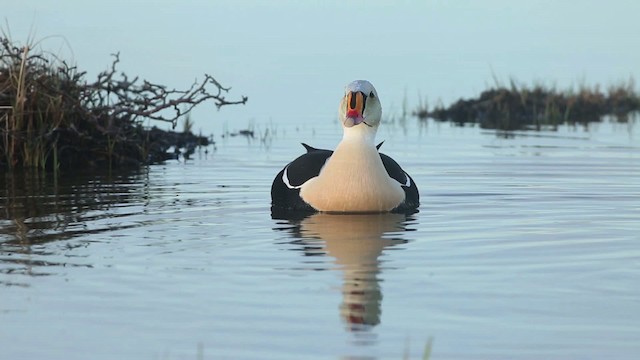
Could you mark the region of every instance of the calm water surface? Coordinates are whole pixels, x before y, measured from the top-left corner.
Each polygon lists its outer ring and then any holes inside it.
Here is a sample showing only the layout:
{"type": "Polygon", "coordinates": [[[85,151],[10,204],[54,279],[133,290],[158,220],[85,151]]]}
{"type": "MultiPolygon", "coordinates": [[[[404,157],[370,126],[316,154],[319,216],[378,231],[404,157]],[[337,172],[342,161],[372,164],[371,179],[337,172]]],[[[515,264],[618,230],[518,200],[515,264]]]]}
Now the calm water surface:
{"type": "Polygon", "coordinates": [[[384,151],[398,160],[420,186],[423,205],[415,215],[317,215],[301,220],[271,219],[269,191],[272,177],[285,163],[302,153],[301,140],[320,147],[333,147],[341,137],[338,125],[322,119],[316,127],[280,128],[265,124],[258,132],[271,131],[266,140],[237,137],[218,138],[217,147],[189,162],[171,162],[130,173],[100,174],[70,174],[60,179],[4,173],[0,206],[0,359],[275,359],[378,358],[382,359],[421,358],[426,344],[431,344],[432,359],[480,358],[485,359],[633,359],[640,353],[640,132],[637,125],[606,123],[585,129],[565,127],[556,132],[523,132],[501,136],[493,132],[434,123],[419,124],[415,121],[383,125],[378,135],[384,151]]]}

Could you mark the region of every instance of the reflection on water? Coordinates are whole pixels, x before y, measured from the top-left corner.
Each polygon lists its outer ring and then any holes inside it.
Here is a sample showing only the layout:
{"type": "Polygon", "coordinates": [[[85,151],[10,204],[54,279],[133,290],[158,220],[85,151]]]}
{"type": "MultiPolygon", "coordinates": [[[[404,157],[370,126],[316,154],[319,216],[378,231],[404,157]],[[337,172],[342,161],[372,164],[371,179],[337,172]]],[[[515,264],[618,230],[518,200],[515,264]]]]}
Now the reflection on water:
{"type": "Polygon", "coordinates": [[[10,243],[33,244],[56,240],[63,240],[84,233],[95,231],[113,230],[113,227],[88,229],[84,223],[105,218],[120,217],[128,214],[116,214],[112,209],[125,207],[133,201],[138,202],[145,196],[140,184],[144,174],[135,172],[114,174],[105,173],[77,174],[55,178],[51,175],[23,172],[25,173],[8,173],[0,179],[0,184],[4,189],[0,207],[2,214],[0,235],[4,244],[10,243]]]}
{"type": "Polygon", "coordinates": [[[408,222],[414,218],[403,214],[357,214],[339,215],[318,213],[301,220],[290,220],[293,227],[289,228],[296,244],[300,246],[306,255],[325,254],[334,258],[334,262],[342,273],[343,278],[341,291],[343,296],[339,311],[347,330],[355,332],[367,332],[380,323],[382,299],[381,279],[382,263],[380,257],[384,250],[396,245],[408,243],[403,237],[408,222]]]}
{"type": "MultiPolygon", "coordinates": [[[[9,274],[22,274],[34,276],[49,274],[42,267],[59,266],[79,266],[92,267],[88,264],[60,263],[48,260],[39,260],[40,256],[51,255],[51,250],[45,250],[44,244],[54,241],[66,240],[79,236],[135,226],[135,224],[122,225],[117,219],[131,215],[131,210],[126,210],[131,204],[143,201],[145,192],[143,184],[145,174],[140,172],[75,174],[56,178],[50,175],[33,172],[12,172],[0,177],[0,185],[4,191],[0,199],[0,273],[9,274]]],[[[84,244],[66,243],[66,247],[70,249],[84,244]]],[[[22,285],[19,283],[5,282],[5,285],[22,285]]]]}

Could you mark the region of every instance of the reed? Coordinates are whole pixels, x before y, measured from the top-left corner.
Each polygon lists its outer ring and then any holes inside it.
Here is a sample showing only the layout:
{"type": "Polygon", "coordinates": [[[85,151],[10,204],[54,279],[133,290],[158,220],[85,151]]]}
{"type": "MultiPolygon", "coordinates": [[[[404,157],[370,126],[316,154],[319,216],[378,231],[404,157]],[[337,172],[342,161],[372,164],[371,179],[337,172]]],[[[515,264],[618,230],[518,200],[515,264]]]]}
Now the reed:
{"type": "MultiPolygon", "coordinates": [[[[433,343],[434,339],[433,337],[429,337],[425,344],[422,355],[422,360],[429,360],[431,357],[432,352],[433,348],[433,343]]],[[[405,342],[405,347],[403,355],[403,360],[409,360],[410,358],[410,349],[409,338],[407,338],[405,342]]]]}
{"type": "Polygon", "coordinates": [[[194,123],[191,117],[191,114],[187,114],[184,118],[182,125],[183,124],[182,132],[185,133],[192,133],[194,123]]]}

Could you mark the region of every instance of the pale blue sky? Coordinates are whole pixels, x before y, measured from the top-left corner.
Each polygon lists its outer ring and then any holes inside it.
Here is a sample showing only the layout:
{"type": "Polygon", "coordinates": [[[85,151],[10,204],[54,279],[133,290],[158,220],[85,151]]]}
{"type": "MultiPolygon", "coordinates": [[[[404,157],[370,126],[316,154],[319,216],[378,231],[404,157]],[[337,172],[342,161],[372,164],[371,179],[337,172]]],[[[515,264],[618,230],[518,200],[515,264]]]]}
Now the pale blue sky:
{"type": "Polygon", "coordinates": [[[44,47],[72,59],[92,76],[110,65],[110,53],[120,51],[122,71],[175,87],[185,87],[206,71],[233,88],[234,94],[246,94],[251,99],[246,107],[223,110],[219,115],[209,107],[198,109],[195,119],[200,126],[211,116],[245,124],[249,120],[282,122],[335,118],[337,104],[344,85],[351,80],[362,78],[371,80],[378,89],[385,109],[398,110],[406,92],[409,103],[417,103],[419,94],[433,102],[438,99],[448,102],[458,97],[475,95],[492,81],[492,72],[505,81],[511,76],[526,83],[541,81],[566,86],[582,82],[607,84],[640,74],[640,28],[637,24],[640,2],[631,0],[598,1],[588,0],[578,2],[545,0],[519,1],[488,0],[430,1],[150,1],[72,1],[24,0],[4,4],[2,15],[14,40],[25,41],[30,33],[37,39],[54,36],[42,43],[44,47]]]}

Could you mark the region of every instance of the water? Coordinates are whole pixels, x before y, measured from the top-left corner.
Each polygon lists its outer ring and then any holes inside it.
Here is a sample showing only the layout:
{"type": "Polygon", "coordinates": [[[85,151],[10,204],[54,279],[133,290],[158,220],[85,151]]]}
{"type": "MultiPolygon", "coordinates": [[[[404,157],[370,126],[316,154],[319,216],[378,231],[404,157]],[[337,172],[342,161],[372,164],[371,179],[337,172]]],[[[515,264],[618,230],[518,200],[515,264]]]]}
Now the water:
{"type": "Polygon", "coordinates": [[[232,89],[227,99],[249,96],[248,105],[216,110],[204,103],[194,111],[195,129],[217,134],[253,126],[258,138],[218,137],[216,147],[188,162],[173,162],[128,173],[74,173],[58,178],[3,174],[0,201],[0,359],[276,359],[377,358],[381,359],[422,358],[429,343],[433,359],[479,358],[484,359],[635,359],[640,351],[640,291],[636,283],[640,272],[640,153],[638,125],[605,123],[586,130],[564,127],[557,132],[527,132],[504,134],[408,119],[381,126],[378,138],[386,141],[382,149],[407,169],[421,189],[421,211],[411,216],[315,216],[298,222],[270,218],[269,189],[274,174],[303,151],[299,141],[330,149],[336,145],[341,130],[334,120],[342,86],[357,78],[369,79],[376,85],[386,114],[396,115],[416,101],[447,104],[461,97],[475,96],[495,80],[558,84],[558,88],[614,82],[638,75],[637,17],[639,1],[582,2],[578,17],[573,2],[526,1],[443,2],[347,3],[340,1],[306,2],[186,1],[149,6],[148,1],[88,2],[8,1],[2,9],[9,37],[77,64],[90,81],[111,65],[110,53],[120,52],[120,71],[177,89],[187,89],[195,78],[207,72],[232,89]]]}
{"type": "Polygon", "coordinates": [[[634,358],[640,350],[640,291],[636,285],[640,270],[640,154],[638,126],[608,122],[585,129],[565,127],[556,132],[518,132],[505,136],[476,128],[408,120],[382,125],[377,139],[386,140],[383,149],[409,171],[421,190],[421,211],[413,215],[317,215],[301,220],[271,219],[269,191],[272,178],[283,165],[303,151],[298,141],[326,147],[335,146],[341,134],[338,124],[325,120],[293,128],[257,124],[264,138],[218,137],[216,147],[188,162],[175,161],[128,173],[69,174],[59,179],[19,174],[4,174],[0,202],[0,359],[197,359],[404,358],[422,358],[427,345],[433,359],[477,358],[496,359],[567,359],[634,358]]]}

